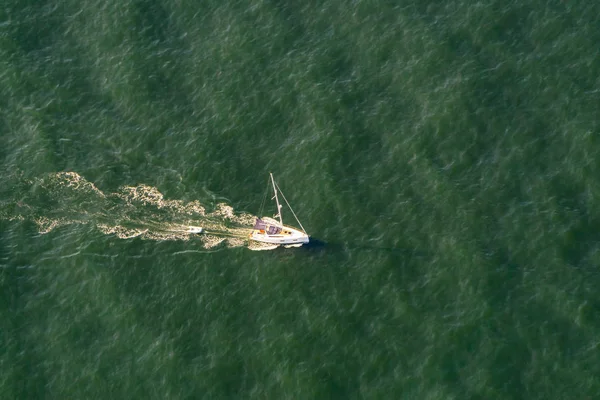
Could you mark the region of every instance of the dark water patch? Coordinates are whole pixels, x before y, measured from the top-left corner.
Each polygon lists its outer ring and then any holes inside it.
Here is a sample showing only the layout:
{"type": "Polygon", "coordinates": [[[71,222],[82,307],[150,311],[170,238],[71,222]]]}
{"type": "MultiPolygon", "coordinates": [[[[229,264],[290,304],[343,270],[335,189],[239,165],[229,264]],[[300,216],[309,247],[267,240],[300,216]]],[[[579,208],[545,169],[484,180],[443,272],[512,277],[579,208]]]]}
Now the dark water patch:
{"type": "MultiPolygon", "coordinates": [[[[379,282],[378,278],[359,281],[355,280],[360,273],[352,268],[352,264],[338,265],[329,263],[326,269],[322,268],[323,263],[310,263],[303,268],[293,271],[286,291],[289,295],[284,303],[287,309],[297,309],[299,313],[292,312],[289,316],[270,314],[275,318],[274,322],[283,326],[296,326],[291,335],[295,337],[294,345],[286,352],[295,365],[306,365],[314,378],[317,392],[326,395],[336,397],[355,393],[361,379],[366,383],[386,375],[386,368],[395,361],[383,354],[381,346],[395,340],[383,332],[396,326],[396,322],[391,326],[380,320],[373,314],[374,310],[382,311],[381,307],[388,309],[390,305],[384,305],[371,288],[379,282]],[[377,359],[376,365],[359,378],[360,360],[365,359],[377,359]],[[350,345],[342,347],[331,347],[331,339],[344,341],[350,345]],[[308,345],[315,350],[309,353],[303,351],[308,345]]],[[[377,264],[372,267],[378,269],[377,264]]]]}
{"type": "Polygon", "coordinates": [[[556,240],[559,254],[566,264],[580,269],[583,274],[593,274],[595,269],[594,256],[600,249],[600,221],[597,213],[593,208],[589,191],[589,187],[567,177],[562,172],[548,180],[548,194],[554,201],[556,212],[556,225],[560,224],[556,240]]]}
{"type": "Polygon", "coordinates": [[[48,47],[56,40],[57,35],[62,29],[63,18],[66,11],[63,4],[47,1],[27,1],[10,1],[5,5],[10,22],[8,25],[9,37],[17,43],[19,48],[26,53],[38,51],[48,47]]]}
{"type": "Polygon", "coordinates": [[[11,397],[23,396],[42,398],[45,393],[45,388],[49,381],[46,371],[41,367],[45,361],[40,346],[36,341],[37,324],[43,317],[44,312],[31,307],[31,299],[40,289],[36,286],[38,282],[30,269],[32,259],[24,254],[15,258],[14,251],[19,246],[15,244],[16,234],[24,233],[15,228],[15,224],[2,221],[0,225],[0,293],[0,302],[3,314],[3,327],[0,339],[1,346],[0,359],[5,365],[10,365],[10,369],[5,371],[4,378],[8,384],[3,386],[1,390],[4,396],[11,397]]]}
{"type": "Polygon", "coordinates": [[[280,18],[280,24],[283,29],[279,30],[279,34],[273,39],[278,53],[282,55],[304,48],[308,45],[308,37],[309,31],[306,27],[302,8],[306,8],[308,4],[304,3],[300,6],[281,0],[271,0],[269,3],[273,5],[275,12],[280,18]]]}
{"type": "Polygon", "coordinates": [[[149,43],[156,42],[163,42],[168,41],[173,37],[177,37],[177,35],[172,35],[171,28],[169,25],[169,16],[161,2],[157,1],[143,2],[145,1],[135,1],[130,5],[133,9],[133,23],[140,31],[143,36],[147,37],[149,43]]]}
{"type": "MultiPolygon", "coordinates": [[[[173,21],[166,8],[159,2],[138,1],[131,4],[131,18],[130,25],[133,30],[132,39],[141,45],[133,47],[140,50],[132,53],[137,70],[141,73],[142,77],[149,101],[158,101],[162,107],[169,107],[170,111],[183,118],[192,114],[190,95],[192,88],[182,86],[182,82],[176,71],[180,69],[180,58],[187,59],[185,42],[181,40],[183,36],[181,30],[173,21]]],[[[168,125],[158,127],[162,130],[167,129],[168,125]]]]}
{"type": "Polygon", "coordinates": [[[562,256],[569,265],[582,268],[595,268],[595,264],[590,264],[590,253],[597,253],[600,249],[600,231],[599,226],[600,220],[588,217],[584,215],[564,234],[564,238],[560,250],[562,256]]]}
{"type": "Polygon", "coordinates": [[[466,381],[472,367],[473,359],[473,355],[482,350],[482,340],[484,340],[485,330],[475,325],[469,325],[459,328],[450,328],[442,341],[446,344],[440,346],[439,353],[432,356],[435,360],[432,364],[433,370],[427,373],[433,375],[438,375],[440,379],[448,389],[447,390],[458,397],[477,399],[482,399],[487,398],[481,393],[477,393],[466,381]]]}
{"type": "MultiPolygon", "coordinates": [[[[528,347],[530,358],[530,370],[527,386],[535,391],[539,386],[539,379],[547,374],[554,379],[560,379],[564,372],[568,370],[581,371],[586,370],[590,371],[598,369],[597,365],[590,364],[588,349],[590,344],[590,339],[579,327],[574,324],[572,319],[566,317],[547,305],[539,301],[530,301],[516,315],[519,320],[518,324],[521,328],[521,339],[528,347]],[[554,368],[550,369],[541,362],[549,351],[555,355],[555,361],[554,368]]],[[[584,387],[572,388],[577,392],[580,388],[585,391],[584,387]]],[[[512,353],[511,357],[517,357],[516,353],[512,353]]]]}
{"type": "Polygon", "coordinates": [[[502,309],[506,307],[516,307],[521,300],[524,293],[524,275],[528,266],[520,265],[510,253],[508,250],[500,248],[484,250],[485,258],[491,258],[493,269],[487,270],[486,295],[486,299],[494,309],[502,309]]]}
{"type": "Polygon", "coordinates": [[[492,377],[491,383],[492,387],[497,393],[509,396],[513,398],[524,398],[523,394],[527,392],[525,383],[523,381],[523,373],[527,368],[530,362],[531,352],[521,340],[514,334],[504,335],[509,337],[506,342],[498,345],[494,351],[494,355],[492,359],[490,368],[492,377]]]}
{"type": "MultiPolygon", "coordinates": [[[[16,95],[7,99],[7,122],[6,136],[11,138],[9,144],[11,157],[20,166],[29,163],[40,169],[64,169],[70,166],[87,164],[93,156],[92,149],[95,145],[92,132],[98,131],[98,126],[90,129],[90,122],[96,117],[95,112],[102,108],[109,113],[111,107],[95,89],[95,85],[90,78],[90,67],[81,57],[82,47],[73,41],[69,33],[71,20],[58,4],[52,14],[46,15],[43,9],[32,11],[32,15],[41,15],[37,25],[41,27],[43,36],[43,27],[49,26],[54,33],[44,40],[51,40],[42,47],[31,50],[26,45],[14,47],[9,58],[9,65],[16,70],[15,79],[7,81],[9,90],[16,94],[29,93],[25,96],[17,96],[22,99],[19,103],[16,95]],[[23,147],[24,141],[29,144],[23,147]]],[[[16,37],[14,43],[19,43],[24,37],[16,37]]]]}

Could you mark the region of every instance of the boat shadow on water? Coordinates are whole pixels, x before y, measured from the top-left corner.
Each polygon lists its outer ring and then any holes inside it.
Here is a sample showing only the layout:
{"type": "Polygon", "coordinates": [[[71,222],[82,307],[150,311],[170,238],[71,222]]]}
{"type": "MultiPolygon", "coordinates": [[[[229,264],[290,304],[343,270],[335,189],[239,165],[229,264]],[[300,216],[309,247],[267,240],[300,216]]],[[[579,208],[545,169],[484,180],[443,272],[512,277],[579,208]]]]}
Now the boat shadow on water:
{"type": "Polygon", "coordinates": [[[412,249],[387,247],[372,246],[355,243],[343,242],[345,243],[335,242],[326,242],[317,238],[311,237],[309,243],[304,244],[300,247],[303,251],[313,253],[319,253],[327,251],[334,252],[363,251],[376,251],[396,255],[400,255],[408,257],[426,257],[427,253],[412,249]]]}

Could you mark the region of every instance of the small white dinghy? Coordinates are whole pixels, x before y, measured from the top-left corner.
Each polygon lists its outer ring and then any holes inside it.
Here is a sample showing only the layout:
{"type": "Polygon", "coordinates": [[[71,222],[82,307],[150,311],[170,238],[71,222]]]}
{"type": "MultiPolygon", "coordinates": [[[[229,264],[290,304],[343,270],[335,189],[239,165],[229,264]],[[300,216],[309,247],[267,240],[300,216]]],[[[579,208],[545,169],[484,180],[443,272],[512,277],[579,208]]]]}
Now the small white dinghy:
{"type": "Polygon", "coordinates": [[[250,239],[259,242],[286,246],[293,245],[301,245],[309,242],[309,237],[279,187],[275,182],[272,173],[270,173],[270,182],[273,188],[274,194],[273,198],[276,202],[277,206],[277,213],[274,217],[275,219],[267,217],[258,217],[254,226],[253,231],[250,235],[250,239]],[[278,194],[281,194],[284,200],[301,229],[300,229],[283,224],[281,210],[282,206],[279,202],[278,194]]]}
{"type": "Polygon", "coordinates": [[[188,226],[188,228],[187,233],[194,234],[199,234],[203,232],[203,228],[202,227],[192,226],[188,226]]]}

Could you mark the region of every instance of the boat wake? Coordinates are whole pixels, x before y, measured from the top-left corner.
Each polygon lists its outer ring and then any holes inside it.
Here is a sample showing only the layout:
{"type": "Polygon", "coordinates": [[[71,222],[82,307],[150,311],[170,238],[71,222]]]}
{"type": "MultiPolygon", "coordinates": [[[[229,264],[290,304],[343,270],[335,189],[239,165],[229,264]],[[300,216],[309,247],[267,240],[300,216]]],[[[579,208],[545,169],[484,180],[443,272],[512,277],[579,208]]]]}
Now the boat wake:
{"type": "Polygon", "coordinates": [[[125,186],[113,193],[104,193],[93,184],[75,172],[60,172],[31,180],[21,179],[11,191],[11,200],[0,202],[0,218],[7,220],[34,221],[40,234],[46,234],[61,226],[77,224],[87,224],[95,227],[101,232],[123,239],[137,238],[160,241],[173,240],[197,240],[205,250],[219,246],[228,247],[247,247],[253,250],[262,250],[265,246],[247,240],[252,230],[252,225],[256,217],[247,213],[236,213],[231,206],[221,202],[209,208],[196,200],[189,202],[165,199],[158,189],[147,185],[125,186]]]}

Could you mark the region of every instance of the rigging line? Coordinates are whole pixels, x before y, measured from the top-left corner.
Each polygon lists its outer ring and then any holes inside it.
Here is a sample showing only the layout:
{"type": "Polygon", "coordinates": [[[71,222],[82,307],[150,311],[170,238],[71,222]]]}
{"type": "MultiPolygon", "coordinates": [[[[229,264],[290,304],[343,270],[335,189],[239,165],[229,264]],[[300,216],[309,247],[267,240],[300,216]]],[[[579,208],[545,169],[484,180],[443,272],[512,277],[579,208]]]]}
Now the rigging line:
{"type": "Polygon", "coordinates": [[[278,189],[280,194],[281,194],[290,210],[298,223],[302,229],[305,234],[306,234],[306,232],[298,218],[294,212],[292,208],[289,203],[285,197],[285,196],[279,187],[277,183],[275,183],[278,189]]]}
{"type": "Polygon", "coordinates": [[[267,185],[263,199],[259,210],[258,217],[261,218],[263,214],[263,211],[266,200],[268,194],[269,188],[269,179],[267,185]]]}

